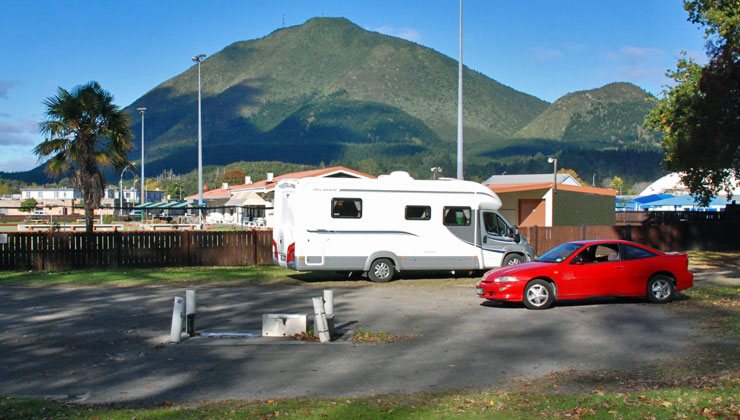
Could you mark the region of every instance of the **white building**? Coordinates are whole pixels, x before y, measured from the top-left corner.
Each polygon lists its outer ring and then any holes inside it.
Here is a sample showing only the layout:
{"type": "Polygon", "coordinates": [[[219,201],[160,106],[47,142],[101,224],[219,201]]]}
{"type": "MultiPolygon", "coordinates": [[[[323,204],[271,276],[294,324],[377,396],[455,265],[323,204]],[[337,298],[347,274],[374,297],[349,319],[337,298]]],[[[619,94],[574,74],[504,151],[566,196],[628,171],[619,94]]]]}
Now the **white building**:
{"type": "Polygon", "coordinates": [[[21,200],[25,200],[31,198],[35,199],[36,201],[53,200],[77,200],[83,198],[81,192],[73,188],[21,188],[21,200]]]}

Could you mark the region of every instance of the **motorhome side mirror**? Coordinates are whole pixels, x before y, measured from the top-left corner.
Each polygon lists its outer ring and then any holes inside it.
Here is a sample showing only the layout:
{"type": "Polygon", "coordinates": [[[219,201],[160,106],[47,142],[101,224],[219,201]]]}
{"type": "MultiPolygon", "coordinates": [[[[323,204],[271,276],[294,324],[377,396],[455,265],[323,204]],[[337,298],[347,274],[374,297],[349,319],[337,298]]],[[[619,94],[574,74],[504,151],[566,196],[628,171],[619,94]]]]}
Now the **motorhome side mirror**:
{"type": "Polygon", "coordinates": [[[515,233],[513,237],[513,240],[517,243],[521,242],[521,235],[519,233],[515,233]]]}
{"type": "Polygon", "coordinates": [[[582,265],[584,264],[583,257],[579,255],[577,256],[575,256],[571,262],[572,265],[582,265]]]}

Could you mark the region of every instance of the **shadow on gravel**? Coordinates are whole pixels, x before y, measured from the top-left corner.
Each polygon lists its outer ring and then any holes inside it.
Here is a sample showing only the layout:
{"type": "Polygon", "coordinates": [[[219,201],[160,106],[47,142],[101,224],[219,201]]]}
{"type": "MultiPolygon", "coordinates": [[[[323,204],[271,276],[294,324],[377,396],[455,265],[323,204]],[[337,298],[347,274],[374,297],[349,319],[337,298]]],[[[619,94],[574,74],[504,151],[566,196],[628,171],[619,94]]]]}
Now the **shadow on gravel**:
{"type": "MultiPolygon", "coordinates": [[[[587,307],[599,305],[621,305],[644,304],[653,305],[646,298],[638,297],[595,297],[586,299],[568,300],[557,301],[553,304],[552,309],[559,307],[567,308],[568,307],[587,307]]],[[[485,301],[480,304],[480,306],[492,308],[505,309],[520,309],[524,308],[524,304],[517,302],[489,301],[485,301]]],[[[681,302],[690,300],[691,298],[681,293],[677,293],[672,302],[681,302]]]]}

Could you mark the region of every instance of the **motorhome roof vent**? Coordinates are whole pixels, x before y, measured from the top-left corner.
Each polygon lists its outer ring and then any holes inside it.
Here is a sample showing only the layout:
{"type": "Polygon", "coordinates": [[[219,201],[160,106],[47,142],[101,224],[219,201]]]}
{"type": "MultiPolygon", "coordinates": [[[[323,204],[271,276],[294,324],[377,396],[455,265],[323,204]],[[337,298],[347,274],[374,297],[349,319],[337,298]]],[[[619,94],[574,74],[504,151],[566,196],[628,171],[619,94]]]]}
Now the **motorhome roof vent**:
{"type": "Polygon", "coordinates": [[[413,179],[408,172],[404,171],[394,171],[389,174],[379,176],[378,179],[397,180],[411,180],[413,179]]]}

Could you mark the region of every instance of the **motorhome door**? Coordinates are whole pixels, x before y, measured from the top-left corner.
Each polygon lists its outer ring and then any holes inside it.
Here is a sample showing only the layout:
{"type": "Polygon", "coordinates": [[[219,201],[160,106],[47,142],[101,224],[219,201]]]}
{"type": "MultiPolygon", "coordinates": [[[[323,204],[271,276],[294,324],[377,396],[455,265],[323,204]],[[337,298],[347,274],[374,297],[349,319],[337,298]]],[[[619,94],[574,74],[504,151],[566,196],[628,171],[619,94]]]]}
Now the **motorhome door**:
{"type": "Polygon", "coordinates": [[[514,243],[513,238],[506,236],[509,231],[509,226],[506,222],[497,212],[489,210],[480,210],[481,224],[481,245],[483,257],[483,262],[485,267],[493,267],[500,266],[504,257],[505,251],[505,247],[514,243]]]}

